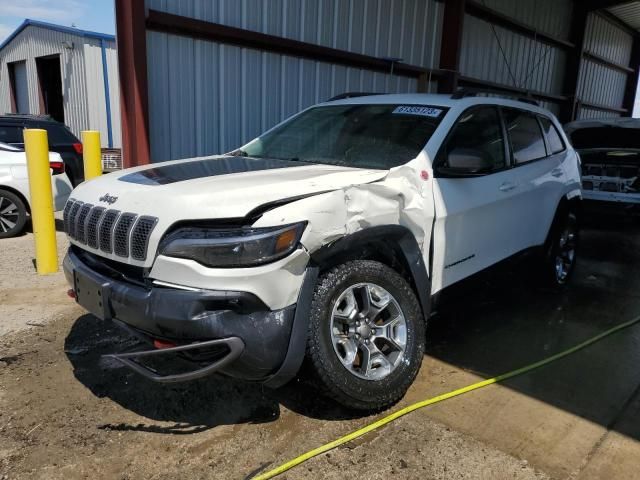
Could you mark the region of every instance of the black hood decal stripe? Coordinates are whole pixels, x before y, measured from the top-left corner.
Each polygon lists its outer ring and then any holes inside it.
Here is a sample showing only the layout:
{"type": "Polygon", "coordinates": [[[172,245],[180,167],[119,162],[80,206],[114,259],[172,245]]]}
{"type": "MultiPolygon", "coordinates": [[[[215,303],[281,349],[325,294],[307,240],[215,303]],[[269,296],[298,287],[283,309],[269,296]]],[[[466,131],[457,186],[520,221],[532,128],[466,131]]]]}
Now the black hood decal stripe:
{"type": "Polygon", "coordinates": [[[238,173],[302,166],[305,163],[293,161],[274,159],[262,159],[246,157],[227,156],[227,157],[210,158],[175,164],[154,167],[125,175],[119,178],[120,181],[138,184],[151,185],[163,185],[200,178],[238,173]]]}

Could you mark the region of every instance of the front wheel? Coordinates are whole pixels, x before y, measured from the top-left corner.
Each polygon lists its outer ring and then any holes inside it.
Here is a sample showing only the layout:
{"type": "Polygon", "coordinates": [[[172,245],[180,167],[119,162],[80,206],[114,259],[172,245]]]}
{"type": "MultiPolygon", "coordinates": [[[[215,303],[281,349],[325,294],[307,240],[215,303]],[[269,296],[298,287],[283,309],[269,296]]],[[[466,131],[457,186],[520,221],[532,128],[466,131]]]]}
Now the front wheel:
{"type": "Polygon", "coordinates": [[[307,360],[312,372],[328,395],[347,407],[369,411],[387,408],[401,399],[417,375],[424,355],[425,335],[425,323],[420,306],[412,289],[406,280],[394,270],[379,262],[361,260],[345,263],[321,275],[315,290],[311,308],[307,360]]]}

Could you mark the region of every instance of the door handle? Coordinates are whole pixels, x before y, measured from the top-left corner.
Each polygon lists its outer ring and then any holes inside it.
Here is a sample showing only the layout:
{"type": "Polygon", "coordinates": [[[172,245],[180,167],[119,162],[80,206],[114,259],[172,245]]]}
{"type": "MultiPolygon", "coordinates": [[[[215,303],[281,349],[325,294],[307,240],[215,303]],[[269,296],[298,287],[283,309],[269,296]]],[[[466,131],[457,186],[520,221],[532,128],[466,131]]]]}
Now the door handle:
{"type": "Polygon", "coordinates": [[[510,182],[506,182],[502,184],[501,184],[499,188],[500,191],[504,192],[508,192],[516,188],[518,186],[515,184],[510,182]]]}
{"type": "Polygon", "coordinates": [[[552,176],[557,178],[562,176],[564,172],[563,172],[562,168],[559,167],[552,169],[551,174],[552,176]]]}

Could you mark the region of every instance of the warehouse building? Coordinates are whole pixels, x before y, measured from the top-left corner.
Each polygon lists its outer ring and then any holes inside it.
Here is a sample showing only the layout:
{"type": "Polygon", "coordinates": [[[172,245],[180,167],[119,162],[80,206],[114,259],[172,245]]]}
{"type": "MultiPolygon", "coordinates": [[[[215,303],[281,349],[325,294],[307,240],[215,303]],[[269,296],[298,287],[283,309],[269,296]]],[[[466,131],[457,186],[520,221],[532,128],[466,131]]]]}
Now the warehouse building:
{"type": "Polygon", "coordinates": [[[102,147],[107,148],[121,148],[120,111],[116,48],[114,36],[51,24],[27,19],[0,45],[0,113],[46,114],[67,125],[78,137],[82,130],[97,130],[101,132],[102,147]]]}
{"type": "Polygon", "coordinates": [[[239,146],[295,112],[344,92],[452,92],[463,86],[507,94],[532,97],[558,115],[562,121],[632,115],[640,61],[640,2],[605,0],[317,0],[195,0],[176,2],[165,0],[115,0],[121,82],[125,163],[130,165],[225,152],[239,146]]]}

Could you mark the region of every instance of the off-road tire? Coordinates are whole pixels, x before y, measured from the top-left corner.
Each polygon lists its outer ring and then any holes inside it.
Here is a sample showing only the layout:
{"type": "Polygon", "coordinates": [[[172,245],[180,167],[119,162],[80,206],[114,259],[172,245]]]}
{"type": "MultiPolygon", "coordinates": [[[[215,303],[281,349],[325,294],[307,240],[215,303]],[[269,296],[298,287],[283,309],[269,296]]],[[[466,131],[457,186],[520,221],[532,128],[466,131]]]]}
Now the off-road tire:
{"type": "Polygon", "coordinates": [[[559,212],[557,217],[554,221],[545,246],[545,252],[540,275],[542,286],[557,290],[563,289],[571,279],[575,268],[576,258],[576,254],[579,243],[579,233],[577,216],[571,211],[559,212]],[[566,236],[568,232],[572,235],[571,241],[573,245],[573,257],[568,267],[565,267],[565,271],[561,276],[558,272],[556,263],[564,248],[563,239],[566,243],[566,236]]]}
{"type": "Polygon", "coordinates": [[[420,368],[425,348],[425,321],[419,304],[414,292],[408,282],[394,270],[383,264],[375,261],[358,260],[342,264],[325,272],[319,277],[312,300],[306,357],[307,369],[315,383],[330,397],[339,403],[349,408],[371,412],[388,408],[401,399],[414,380],[420,368]],[[331,321],[334,304],[342,293],[350,286],[365,282],[369,282],[380,286],[389,292],[397,302],[405,318],[407,337],[403,360],[386,377],[379,380],[369,380],[358,377],[348,370],[340,361],[333,347],[331,336],[331,321]]]}

